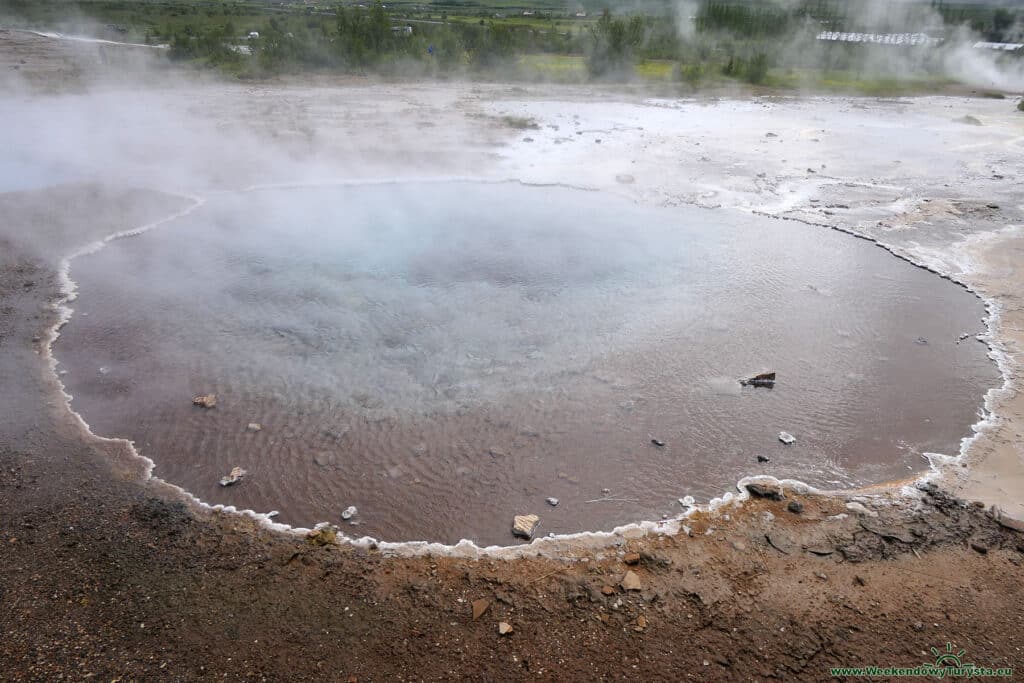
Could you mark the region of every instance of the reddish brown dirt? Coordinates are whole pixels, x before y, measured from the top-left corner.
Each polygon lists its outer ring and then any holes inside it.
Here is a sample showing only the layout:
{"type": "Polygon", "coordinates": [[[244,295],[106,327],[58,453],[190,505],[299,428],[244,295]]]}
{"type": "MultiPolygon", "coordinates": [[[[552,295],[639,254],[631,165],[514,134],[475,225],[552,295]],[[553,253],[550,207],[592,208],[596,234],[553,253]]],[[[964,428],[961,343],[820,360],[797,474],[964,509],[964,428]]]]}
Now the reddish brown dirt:
{"type": "Polygon", "coordinates": [[[70,421],[41,353],[58,293],[55,256],[88,239],[152,219],[177,207],[176,201],[146,193],[117,193],[99,188],[66,188],[55,192],[0,195],[0,431],[0,670],[5,680],[303,680],[378,681],[385,680],[828,679],[830,667],[871,664],[911,666],[935,660],[930,647],[966,649],[965,661],[988,667],[1022,667],[1019,636],[1024,618],[1024,535],[997,525],[984,510],[930,489],[917,503],[869,499],[867,515],[845,510],[845,501],[787,494],[806,505],[799,515],[786,510],[788,501],[757,500],[725,517],[695,519],[692,536],[631,540],[575,563],[543,558],[508,561],[385,557],[379,551],[313,543],[260,529],[245,517],[194,511],[159,483],[138,481],[136,469],[70,421]],[[636,573],[642,590],[625,592],[619,583],[628,569],[636,573]],[[473,621],[471,602],[490,600],[484,615],[473,621]],[[498,636],[500,621],[513,625],[513,634],[498,636]]]}

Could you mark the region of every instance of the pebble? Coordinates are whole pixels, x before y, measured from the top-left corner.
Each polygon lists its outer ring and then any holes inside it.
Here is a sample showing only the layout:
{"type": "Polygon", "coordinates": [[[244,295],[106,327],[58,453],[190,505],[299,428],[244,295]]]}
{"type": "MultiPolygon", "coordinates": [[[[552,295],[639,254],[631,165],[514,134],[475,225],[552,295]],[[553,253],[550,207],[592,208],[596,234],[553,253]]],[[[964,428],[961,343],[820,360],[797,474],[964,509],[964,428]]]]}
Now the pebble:
{"type": "Polygon", "coordinates": [[[795,514],[799,514],[803,512],[804,508],[803,504],[796,500],[791,500],[786,507],[788,511],[795,514]]]}
{"type": "Polygon", "coordinates": [[[779,433],[778,438],[783,444],[789,445],[795,442],[796,438],[791,434],[787,432],[783,431],[779,433]]]}
{"type": "Polygon", "coordinates": [[[549,497],[545,500],[550,506],[554,507],[558,505],[559,503],[559,499],[555,497],[549,497]]]}
{"type": "MultiPolygon", "coordinates": [[[[207,394],[205,395],[199,395],[194,397],[192,401],[193,405],[208,409],[215,408],[217,401],[216,394],[207,394]]],[[[101,368],[101,372],[103,372],[103,368],[101,368]]]]}
{"type": "Polygon", "coordinates": [[[627,591],[638,591],[642,590],[642,584],[638,575],[631,570],[626,572],[621,581],[622,588],[627,591]]]}
{"type": "Polygon", "coordinates": [[[499,635],[508,635],[512,633],[513,629],[512,625],[506,622],[500,622],[498,626],[498,631],[499,635]]]}
{"type": "Polygon", "coordinates": [[[486,612],[492,602],[485,598],[481,598],[472,602],[472,620],[475,621],[486,612]]]}
{"type": "Polygon", "coordinates": [[[513,535],[531,540],[540,522],[538,515],[529,515],[516,515],[514,518],[512,531],[513,535]]]}
{"type": "Polygon", "coordinates": [[[223,477],[219,480],[219,486],[226,487],[235,484],[242,480],[247,473],[246,471],[240,467],[234,467],[227,476],[223,477]]]}
{"type": "Polygon", "coordinates": [[[771,482],[755,482],[746,484],[747,491],[753,496],[759,498],[766,498],[772,500],[782,500],[784,497],[780,486],[771,482]]]}

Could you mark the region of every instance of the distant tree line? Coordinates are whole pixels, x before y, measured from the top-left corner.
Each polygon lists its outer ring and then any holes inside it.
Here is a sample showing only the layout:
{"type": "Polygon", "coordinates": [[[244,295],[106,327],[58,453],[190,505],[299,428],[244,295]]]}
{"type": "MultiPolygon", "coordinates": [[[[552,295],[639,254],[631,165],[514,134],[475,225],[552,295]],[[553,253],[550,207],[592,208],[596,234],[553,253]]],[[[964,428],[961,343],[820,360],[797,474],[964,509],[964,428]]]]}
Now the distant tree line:
{"type": "Polygon", "coordinates": [[[317,69],[417,76],[464,72],[484,72],[515,77],[523,55],[572,55],[583,58],[587,74],[596,79],[630,79],[646,61],[668,62],[673,79],[693,87],[714,79],[736,79],[755,84],[780,82],[772,76],[800,70],[872,72],[886,69],[886,62],[912,65],[925,75],[936,74],[942,61],[929,56],[927,49],[820,42],[815,39],[821,30],[885,32],[915,32],[933,28],[937,16],[951,28],[964,23],[982,29],[987,39],[1007,38],[1022,25],[1024,10],[949,7],[938,1],[909,7],[900,2],[870,17],[859,9],[859,0],[702,0],[692,16],[677,16],[669,3],[660,15],[601,13],[598,19],[560,27],[508,21],[492,17],[467,20],[464,12],[485,10],[487,5],[467,2],[457,18],[409,19],[376,1],[367,7],[338,5],[330,12],[285,12],[260,20],[258,38],[245,38],[252,26],[236,26],[231,16],[217,22],[175,23],[173,28],[151,27],[146,39],[167,41],[173,58],[211,63],[229,70],[258,74],[317,69]]]}

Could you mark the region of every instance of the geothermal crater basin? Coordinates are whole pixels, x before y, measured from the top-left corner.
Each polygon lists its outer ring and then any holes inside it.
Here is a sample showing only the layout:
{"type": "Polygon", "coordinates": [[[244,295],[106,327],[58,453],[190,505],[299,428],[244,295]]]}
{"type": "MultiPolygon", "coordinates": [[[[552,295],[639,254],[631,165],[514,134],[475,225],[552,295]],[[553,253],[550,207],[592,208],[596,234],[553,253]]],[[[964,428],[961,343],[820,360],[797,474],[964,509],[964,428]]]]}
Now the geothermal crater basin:
{"type": "Polygon", "coordinates": [[[513,514],[537,513],[544,533],[569,533],[678,514],[682,495],[705,500],[729,490],[744,475],[764,473],[837,489],[902,478],[927,467],[924,452],[956,454],[998,373],[983,344],[960,335],[982,332],[983,305],[974,295],[863,240],[826,229],[723,210],[644,208],[602,193],[510,183],[399,183],[253,191],[218,195],[194,212],[140,236],[122,239],[72,262],[71,276],[80,286],[75,312],[54,348],[75,407],[97,434],[130,438],[156,465],[155,474],[211,502],[280,513],[279,521],[304,526],[331,520],[351,533],[386,539],[510,543],[513,514]],[[769,368],[779,373],[775,389],[741,387],[738,379],[769,368]],[[249,471],[243,482],[223,489],[217,481],[237,465],[249,471]],[[214,409],[192,406],[193,395],[216,393],[214,409]],[[349,528],[339,515],[351,504],[359,508],[349,528]],[[777,439],[783,429],[798,439],[788,447],[777,439]]]}

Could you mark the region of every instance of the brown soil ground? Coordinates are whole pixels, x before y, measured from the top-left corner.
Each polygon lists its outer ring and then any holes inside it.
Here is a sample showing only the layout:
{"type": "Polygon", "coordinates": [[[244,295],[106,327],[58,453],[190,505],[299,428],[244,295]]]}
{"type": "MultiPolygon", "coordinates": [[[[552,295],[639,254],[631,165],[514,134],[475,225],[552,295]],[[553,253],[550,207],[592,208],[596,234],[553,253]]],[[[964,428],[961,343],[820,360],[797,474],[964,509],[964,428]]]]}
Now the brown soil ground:
{"type": "Polygon", "coordinates": [[[965,650],[964,661],[991,668],[1023,667],[1019,635],[1024,621],[1024,534],[996,523],[985,509],[928,486],[916,496],[874,495],[849,508],[845,499],[784,492],[784,500],[763,498],[692,520],[690,536],[630,538],[604,550],[568,553],[574,561],[545,557],[511,560],[387,556],[379,550],[329,544],[268,531],[244,516],[197,510],[166,485],[140,477],[141,468],[118,444],[91,437],[69,417],[46,359],[47,332],[56,320],[57,259],[85,241],[160,218],[181,207],[178,199],[89,186],[0,195],[0,569],[0,678],[5,680],[210,681],[557,680],[824,680],[835,666],[912,666],[936,661],[930,648],[965,650]],[[626,572],[633,571],[640,590],[623,589],[626,572]],[[486,600],[486,611],[474,621],[473,601],[486,600]],[[499,636],[498,623],[510,623],[513,633],[499,636]],[[787,509],[794,499],[805,506],[798,514],[787,509]]]}

